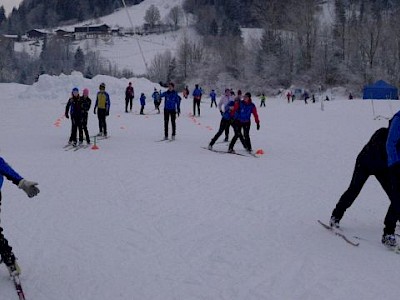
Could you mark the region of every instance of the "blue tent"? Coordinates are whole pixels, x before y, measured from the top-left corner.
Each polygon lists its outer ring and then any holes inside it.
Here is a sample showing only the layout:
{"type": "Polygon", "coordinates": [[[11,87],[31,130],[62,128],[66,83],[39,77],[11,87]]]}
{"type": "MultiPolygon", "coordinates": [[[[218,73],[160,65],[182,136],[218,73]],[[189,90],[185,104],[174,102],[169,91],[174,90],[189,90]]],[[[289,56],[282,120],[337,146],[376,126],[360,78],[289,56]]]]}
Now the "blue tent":
{"type": "Polygon", "coordinates": [[[363,90],[363,99],[385,99],[383,100],[392,99],[397,100],[399,99],[398,94],[398,90],[396,87],[389,84],[382,80],[375,82],[375,84],[366,86],[365,86],[363,90]]]}

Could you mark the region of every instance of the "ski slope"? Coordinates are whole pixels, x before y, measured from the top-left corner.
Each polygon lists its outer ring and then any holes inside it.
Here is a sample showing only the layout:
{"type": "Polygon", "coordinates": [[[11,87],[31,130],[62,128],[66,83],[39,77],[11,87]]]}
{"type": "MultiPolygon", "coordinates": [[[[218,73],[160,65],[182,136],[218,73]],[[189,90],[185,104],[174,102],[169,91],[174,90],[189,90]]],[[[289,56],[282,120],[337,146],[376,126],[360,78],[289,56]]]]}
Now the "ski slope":
{"type": "MultiPolygon", "coordinates": [[[[182,112],[177,121],[177,138],[175,142],[155,142],[163,137],[163,115],[152,114],[153,106],[150,95],[156,85],[144,79],[122,79],[98,76],[90,80],[76,73],[69,76],[42,76],[35,85],[0,84],[1,101],[0,120],[0,153],[22,176],[39,182],[41,193],[31,200],[8,180],[4,182],[1,216],[2,225],[22,268],[21,278],[27,299],[58,300],[80,299],[117,300],[227,299],[232,300],[255,299],[393,299],[398,296],[399,256],[385,249],[380,243],[384,216],[390,202],[376,180],[371,178],[341,223],[346,234],[362,237],[359,248],[349,245],[317,224],[317,218],[327,222],[338,199],[349,184],[356,156],[375,130],[387,124],[386,120],[374,120],[370,102],[361,100],[349,101],[337,96],[335,101],[325,102],[323,112],[319,103],[305,105],[301,100],[287,105],[285,98],[267,98],[267,108],[258,108],[262,128],[257,132],[253,123],[251,134],[254,151],[261,148],[266,153],[259,158],[214,153],[204,149],[218,128],[220,115],[216,108],[210,108],[208,96],[203,99],[201,118],[191,118],[192,99],[182,100],[182,112]],[[63,117],[65,104],[73,87],[89,88],[92,100],[100,82],[105,82],[112,101],[110,115],[107,120],[111,138],[98,142],[99,150],[83,149],[75,152],[62,149],[69,137],[70,121],[63,117]],[[144,116],[124,112],[124,90],[129,80],[133,82],[135,90],[134,111],[139,111],[138,95],[143,91],[148,98],[144,116]]],[[[0,265],[0,299],[17,299],[5,267],[0,265]]],[[[400,102],[375,101],[375,113],[390,117],[400,108],[400,102]]],[[[98,131],[96,115],[89,115],[89,132],[95,135],[98,131]]],[[[241,152],[242,146],[238,142],[234,148],[241,152]]],[[[218,149],[227,149],[225,144],[217,144],[218,149]]]]}

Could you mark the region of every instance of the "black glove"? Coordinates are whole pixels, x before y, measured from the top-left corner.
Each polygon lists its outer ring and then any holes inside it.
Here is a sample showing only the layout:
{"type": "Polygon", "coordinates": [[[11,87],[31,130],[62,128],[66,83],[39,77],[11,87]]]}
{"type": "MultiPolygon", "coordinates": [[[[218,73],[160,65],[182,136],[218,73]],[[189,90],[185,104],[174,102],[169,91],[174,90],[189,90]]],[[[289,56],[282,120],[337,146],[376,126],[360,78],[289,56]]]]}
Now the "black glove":
{"type": "Polygon", "coordinates": [[[260,128],[260,123],[257,123],[257,130],[261,129],[260,128]]]}
{"type": "Polygon", "coordinates": [[[68,120],[69,118],[69,116],[67,112],[65,115],[65,116],[68,120]]]}
{"type": "Polygon", "coordinates": [[[38,184],[39,183],[30,181],[23,179],[19,182],[18,187],[21,189],[27,194],[29,198],[31,198],[37,195],[40,191],[37,187],[38,184]]]}
{"type": "Polygon", "coordinates": [[[179,118],[180,115],[180,109],[178,109],[177,114],[179,118]]]}
{"type": "Polygon", "coordinates": [[[223,115],[223,111],[221,109],[220,111],[221,117],[223,115]]]}
{"type": "Polygon", "coordinates": [[[94,114],[96,114],[96,109],[94,109],[94,114]]]}
{"type": "Polygon", "coordinates": [[[106,116],[109,116],[109,111],[106,111],[106,116]]]}

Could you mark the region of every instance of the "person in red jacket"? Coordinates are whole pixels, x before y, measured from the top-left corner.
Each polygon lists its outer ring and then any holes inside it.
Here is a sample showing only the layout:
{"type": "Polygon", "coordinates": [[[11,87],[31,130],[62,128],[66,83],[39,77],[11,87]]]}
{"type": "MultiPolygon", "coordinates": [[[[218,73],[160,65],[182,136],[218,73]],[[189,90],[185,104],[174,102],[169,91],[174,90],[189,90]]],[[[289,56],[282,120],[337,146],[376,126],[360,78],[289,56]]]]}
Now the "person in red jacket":
{"type": "Polygon", "coordinates": [[[257,130],[261,129],[260,128],[260,123],[257,111],[255,104],[251,101],[251,95],[248,91],[244,96],[243,101],[237,101],[234,108],[235,122],[234,120],[235,135],[231,141],[229,147],[228,152],[234,152],[233,148],[238,138],[241,138],[242,134],[242,128],[243,130],[243,136],[245,143],[247,152],[252,152],[252,147],[250,137],[251,118],[251,114],[253,114],[255,121],[257,125],[257,130]]]}
{"type": "Polygon", "coordinates": [[[132,111],[133,100],[134,96],[134,89],[131,82],[130,81],[127,88],[126,86],[125,97],[125,111],[127,114],[128,110],[128,104],[130,108],[130,111],[132,111]]]}

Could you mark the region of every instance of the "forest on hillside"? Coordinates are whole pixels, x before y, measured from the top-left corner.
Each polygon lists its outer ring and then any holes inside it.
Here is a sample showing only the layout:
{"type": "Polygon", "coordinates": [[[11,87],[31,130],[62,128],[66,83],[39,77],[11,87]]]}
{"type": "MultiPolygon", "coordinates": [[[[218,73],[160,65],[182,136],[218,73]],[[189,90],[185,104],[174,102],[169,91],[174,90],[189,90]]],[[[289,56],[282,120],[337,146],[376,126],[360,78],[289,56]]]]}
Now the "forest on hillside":
{"type": "MultiPolygon", "coordinates": [[[[382,78],[395,85],[400,84],[400,21],[398,17],[400,10],[400,0],[254,0],[184,0],[182,9],[186,15],[190,14],[193,20],[192,25],[202,38],[194,40],[190,35],[184,35],[175,52],[169,51],[157,55],[151,63],[147,76],[154,81],[163,81],[174,80],[183,84],[187,82],[198,81],[204,86],[223,85],[239,86],[257,91],[289,87],[293,85],[304,86],[312,90],[317,88],[341,85],[357,92],[365,84],[382,78]],[[243,28],[259,28],[263,30],[261,39],[252,39],[246,45],[243,37],[243,28]]],[[[41,28],[74,22],[110,13],[121,6],[121,1],[93,0],[57,0],[45,5],[45,0],[24,0],[19,8],[14,10],[8,19],[4,15],[0,6],[0,30],[4,33],[18,33],[34,25],[41,28]]],[[[9,79],[7,72],[18,72],[12,77],[21,82],[27,80],[18,64],[26,65],[21,57],[26,54],[15,54],[8,44],[3,42],[0,46],[0,55],[11,58],[7,64],[0,62],[0,81],[9,79]]],[[[96,54],[92,53],[90,58],[80,53],[65,56],[70,60],[69,67],[73,68],[76,58],[82,63],[82,59],[95,65],[96,54]]],[[[48,48],[63,52],[68,45],[54,45],[48,48]]],[[[125,75],[117,70],[101,70],[113,76],[125,75]]],[[[142,1],[126,0],[128,6],[142,1]]],[[[89,72],[94,75],[100,70],[91,67],[89,72]]],[[[66,71],[64,67],[53,68],[52,73],[62,69],[66,71]]],[[[43,61],[34,63],[43,68],[43,61]]],[[[179,17],[187,19],[180,12],[179,17]]],[[[46,68],[40,72],[49,72],[46,68]]]]}

